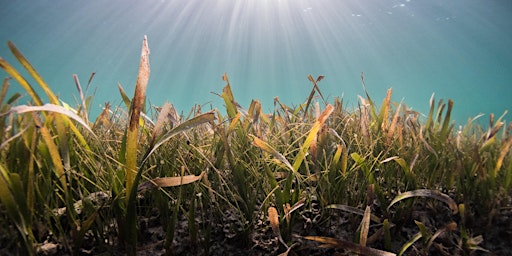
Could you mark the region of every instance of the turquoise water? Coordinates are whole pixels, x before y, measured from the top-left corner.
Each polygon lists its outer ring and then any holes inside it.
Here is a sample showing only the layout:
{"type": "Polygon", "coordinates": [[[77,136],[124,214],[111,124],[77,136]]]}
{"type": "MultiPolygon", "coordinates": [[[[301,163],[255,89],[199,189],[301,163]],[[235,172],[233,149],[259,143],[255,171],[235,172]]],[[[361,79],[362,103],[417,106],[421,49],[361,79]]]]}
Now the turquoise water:
{"type": "MultiPolygon", "coordinates": [[[[194,104],[212,104],[217,108],[223,108],[220,98],[211,92],[221,93],[224,83],[221,78],[224,71],[228,74],[236,100],[246,108],[252,98],[262,101],[264,110],[271,111],[275,97],[290,105],[297,105],[305,101],[311,89],[307,76],[325,75],[319,86],[330,101],[342,96],[348,107],[357,107],[358,95],[364,95],[360,77],[363,71],[370,96],[380,104],[388,88],[393,88],[393,101],[403,101],[414,110],[427,113],[432,92],[439,98],[452,98],[455,103],[453,116],[460,124],[481,113],[501,115],[506,110],[512,109],[512,1],[504,0],[293,0],[94,0],[86,1],[50,0],[29,1],[0,0],[0,56],[17,66],[6,44],[11,39],[64,101],[74,104],[77,94],[72,75],[77,74],[84,86],[92,72],[97,72],[88,93],[96,91],[93,106],[93,115],[101,111],[100,105],[108,101],[115,105],[121,102],[117,87],[118,82],[132,95],[136,79],[143,36],[148,35],[150,51],[151,74],[147,94],[150,104],[159,105],[169,101],[186,114],[194,104]]],[[[11,92],[22,89],[13,80],[11,92]]],[[[1,79],[7,75],[0,71],[1,79]]]]}

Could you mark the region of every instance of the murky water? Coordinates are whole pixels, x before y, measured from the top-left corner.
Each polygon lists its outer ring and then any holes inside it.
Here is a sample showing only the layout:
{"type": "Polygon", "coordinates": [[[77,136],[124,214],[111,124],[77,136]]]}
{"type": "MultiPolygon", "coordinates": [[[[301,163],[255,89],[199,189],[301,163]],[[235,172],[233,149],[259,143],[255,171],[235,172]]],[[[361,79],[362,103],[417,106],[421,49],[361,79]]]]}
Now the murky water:
{"type": "MultiPolygon", "coordinates": [[[[228,74],[236,99],[246,108],[252,98],[261,100],[265,110],[272,110],[274,97],[279,97],[284,103],[298,105],[306,99],[311,89],[307,76],[326,76],[319,85],[323,94],[331,99],[342,96],[349,107],[357,106],[357,95],[364,95],[360,77],[364,71],[366,84],[371,96],[380,104],[388,88],[393,87],[393,101],[403,101],[413,109],[426,113],[432,92],[439,98],[451,98],[455,101],[454,116],[460,124],[480,113],[501,115],[505,109],[512,110],[512,2],[503,0],[212,0],[108,0],[73,1],[57,0],[23,1],[0,0],[0,56],[16,64],[6,44],[7,40],[13,41],[63,100],[72,104],[77,94],[72,75],[77,73],[84,86],[91,72],[97,72],[89,92],[96,91],[92,113],[99,113],[101,104],[107,101],[119,105],[118,82],[132,95],[135,84],[143,35],[147,35],[149,40],[151,69],[148,97],[150,104],[161,105],[166,101],[174,103],[179,110],[186,113],[194,104],[213,103],[214,107],[222,108],[221,100],[213,92],[220,93],[225,83],[220,79],[224,71],[228,74]]],[[[13,81],[12,90],[22,90],[13,81]]],[[[0,76],[5,77],[6,73],[0,70],[0,76]]]]}

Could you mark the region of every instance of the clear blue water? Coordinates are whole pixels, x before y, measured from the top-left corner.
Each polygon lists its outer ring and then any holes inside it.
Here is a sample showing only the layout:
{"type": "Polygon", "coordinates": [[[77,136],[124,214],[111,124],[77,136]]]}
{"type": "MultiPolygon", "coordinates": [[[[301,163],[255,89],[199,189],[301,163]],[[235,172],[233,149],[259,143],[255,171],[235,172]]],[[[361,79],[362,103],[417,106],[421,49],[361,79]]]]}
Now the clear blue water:
{"type": "MultiPolygon", "coordinates": [[[[481,113],[501,115],[505,111],[512,109],[512,1],[506,0],[147,0],[98,0],[80,1],[58,0],[0,0],[0,56],[19,67],[9,51],[6,42],[11,39],[64,101],[74,104],[77,95],[72,75],[77,73],[84,86],[92,72],[96,72],[90,92],[96,89],[92,114],[102,111],[99,106],[108,101],[114,104],[121,102],[117,87],[118,82],[132,95],[136,79],[143,36],[148,36],[150,50],[151,74],[147,94],[150,104],[159,105],[169,101],[186,114],[194,104],[212,103],[215,108],[223,108],[220,98],[210,92],[221,93],[224,83],[220,78],[225,71],[228,75],[237,101],[246,108],[252,98],[262,101],[264,110],[271,111],[275,96],[287,104],[297,105],[305,101],[311,89],[307,76],[325,75],[319,86],[331,102],[336,97],[342,97],[349,107],[357,107],[358,95],[365,95],[359,75],[364,72],[369,94],[380,104],[388,88],[393,88],[393,101],[403,101],[414,110],[427,113],[432,92],[439,98],[455,100],[454,117],[460,124],[481,113]]],[[[13,80],[11,92],[22,89],[13,80]]],[[[0,77],[5,77],[6,73],[0,70],[0,77]]]]}

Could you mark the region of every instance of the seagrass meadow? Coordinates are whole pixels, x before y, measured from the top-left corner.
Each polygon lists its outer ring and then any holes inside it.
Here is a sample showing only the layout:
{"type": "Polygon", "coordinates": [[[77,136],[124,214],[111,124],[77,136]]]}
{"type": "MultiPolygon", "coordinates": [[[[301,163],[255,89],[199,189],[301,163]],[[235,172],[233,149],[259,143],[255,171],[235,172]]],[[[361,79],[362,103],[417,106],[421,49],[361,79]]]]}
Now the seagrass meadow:
{"type": "MultiPolygon", "coordinates": [[[[0,58],[0,66],[10,77],[3,79],[0,101],[0,254],[5,255],[373,255],[506,255],[512,253],[512,153],[512,125],[506,123],[505,116],[487,115],[488,124],[483,126],[470,119],[464,126],[456,127],[450,117],[454,101],[431,98],[429,112],[423,117],[404,103],[391,101],[392,89],[379,105],[366,92],[355,109],[348,109],[340,98],[327,102],[319,89],[322,77],[307,77],[311,83],[311,94],[298,106],[288,106],[275,99],[273,111],[265,114],[259,101],[254,99],[246,110],[235,101],[227,74],[221,76],[226,85],[218,95],[225,103],[221,106],[196,105],[188,114],[179,114],[169,102],[160,107],[146,104],[146,89],[151,91],[148,43],[144,37],[135,91],[131,97],[119,86],[122,103],[118,106],[107,105],[95,119],[89,116],[92,96],[87,93],[93,74],[84,88],[76,75],[77,98],[75,106],[61,102],[15,45],[9,41],[8,47],[28,76],[23,76],[13,65],[0,58]],[[25,90],[24,94],[8,92],[11,82],[19,83],[25,90]]],[[[360,81],[366,87],[363,74],[360,81]]]]}

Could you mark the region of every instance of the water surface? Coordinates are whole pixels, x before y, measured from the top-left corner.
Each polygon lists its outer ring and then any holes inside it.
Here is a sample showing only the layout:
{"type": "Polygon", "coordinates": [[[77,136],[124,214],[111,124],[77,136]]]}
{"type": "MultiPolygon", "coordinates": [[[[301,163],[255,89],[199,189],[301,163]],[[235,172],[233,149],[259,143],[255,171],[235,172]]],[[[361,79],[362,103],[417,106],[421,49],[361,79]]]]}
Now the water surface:
{"type": "MultiPolygon", "coordinates": [[[[336,97],[343,97],[348,107],[357,107],[357,95],[364,95],[360,77],[363,71],[369,93],[379,104],[388,88],[393,88],[393,101],[404,101],[409,107],[424,113],[428,112],[429,100],[433,92],[439,98],[451,98],[455,101],[454,118],[461,123],[481,113],[501,115],[506,109],[512,110],[512,7],[512,1],[488,0],[216,0],[145,0],[92,0],[88,1],[42,0],[38,1],[0,0],[0,56],[15,64],[6,44],[7,40],[14,42],[61,98],[68,103],[74,103],[77,92],[71,75],[77,74],[84,85],[92,72],[96,74],[89,92],[96,90],[93,107],[93,115],[101,110],[99,106],[108,101],[119,105],[118,82],[132,95],[135,84],[143,35],[148,35],[150,51],[151,75],[148,90],[149,103],[159,106],[168,100],[185,113],[195,104],[211,103],[218,108],[223,108],[219,97],[210,92],[220,93],[225,83],[221,80],[223,72],[228,74],[236,99],[246,108],[252,99],[259,99],[267,111],[272,110],[274,97],[279,97],[285,104],[298,105],[306,99],[311,89],[307,76],[325,75],[319,86],[331,102],[336,97]]],[[[22,89],[13,81],[11,91],[22,89]]],[[[2,70],[0,76],[6,77],[2,70]]]]}

